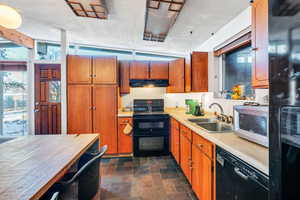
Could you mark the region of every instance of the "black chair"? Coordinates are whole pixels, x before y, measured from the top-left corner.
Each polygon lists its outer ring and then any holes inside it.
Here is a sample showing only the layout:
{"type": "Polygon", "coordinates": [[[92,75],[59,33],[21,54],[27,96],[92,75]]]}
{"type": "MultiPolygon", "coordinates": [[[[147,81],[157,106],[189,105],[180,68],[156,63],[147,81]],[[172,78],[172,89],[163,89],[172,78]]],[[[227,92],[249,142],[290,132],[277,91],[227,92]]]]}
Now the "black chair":
{"type": "Polygon", "coordinates": [[[55,192],[52,196],[50,200],[59,200],[59,192],[55,192]]]}
{"type": "Polygon", "coordinates": [[[79,168],[80,168],[77,172],[67,173],[62,179],[62,180],[54,184],[48,191],[40,200],[49,199],[49,193],[53,194],[53,192],[59,192],[63,195],[72,184],[77,181],[79,182],[78,187],[78,199],[81,200],[85,200],[92,199],[96,192],[98,191],[99,187],[99,177],[95,173],[99,174],[99,166],[101,158],[105,153],[107,150],[108,146],[104,145],[100,150],[99,152],[95,153],[86,153],[81,157],[85,157],[84,161],[85,162],[79,161],[79,168]]]}

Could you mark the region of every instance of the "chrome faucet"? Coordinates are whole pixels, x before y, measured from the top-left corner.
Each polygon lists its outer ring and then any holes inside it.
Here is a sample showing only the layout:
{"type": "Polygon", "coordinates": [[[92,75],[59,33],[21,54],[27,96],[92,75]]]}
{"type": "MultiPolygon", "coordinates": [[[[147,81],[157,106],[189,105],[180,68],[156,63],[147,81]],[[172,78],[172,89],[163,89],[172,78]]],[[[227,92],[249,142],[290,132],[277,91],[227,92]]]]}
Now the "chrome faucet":
{"type": "Polygon", "coordinates": [[[213,103],[209,105],[210,110],[212,107],[213,106],[215,105],[219,107],[221,114],[224,114],[224,111],[222,107],[219,103],[213,103]]]}
{"type": "Polygon", "coordinates": [[[225,115],[224,112],[223,108],[222,107],[219,103],[211,103],[213,104],[209,105],[210,110],[212,107],[212,106],[217,105],[215,106],[219,107],[221,113],[219,116],[215,111],[215,117],[216,115],[217,119],[230,124],[231,122],[232,124],[232,117],[230,116],[225,115]]]}

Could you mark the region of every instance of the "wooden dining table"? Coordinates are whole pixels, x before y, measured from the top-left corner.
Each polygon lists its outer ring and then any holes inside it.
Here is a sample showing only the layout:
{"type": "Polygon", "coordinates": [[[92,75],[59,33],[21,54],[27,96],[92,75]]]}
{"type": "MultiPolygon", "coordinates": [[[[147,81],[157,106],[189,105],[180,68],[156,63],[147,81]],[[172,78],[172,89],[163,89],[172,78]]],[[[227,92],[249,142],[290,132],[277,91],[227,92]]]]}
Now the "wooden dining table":
{"type": "Polygon", "coordinates": [[[34,200],[38,199],[56,182],[61,179],[64,175],[78,160],[88,149],[98,147],[98,134],[82,134],[78,135],[50,135],[28,136],[23,136],[4,143],[0,144],[0,200],[34,200]]]}

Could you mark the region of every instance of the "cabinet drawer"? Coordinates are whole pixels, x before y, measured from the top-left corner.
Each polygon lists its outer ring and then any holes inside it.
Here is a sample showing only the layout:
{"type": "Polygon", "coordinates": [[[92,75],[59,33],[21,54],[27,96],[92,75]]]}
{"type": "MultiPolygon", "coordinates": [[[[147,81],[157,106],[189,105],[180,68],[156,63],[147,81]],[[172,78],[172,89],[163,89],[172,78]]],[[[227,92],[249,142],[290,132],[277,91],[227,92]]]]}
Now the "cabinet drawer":
{"type": "Polygon", "coordinates": [[[118,123],[121,125],[127,125],[128,123],[132,124],[132,118],[130,117],[119,117],[118,119],[118,123]]]}
{"type": "Polygon", "coordinates": [[[210,158],[212,159],[213,155],[213,143],[212,143],[209,141],[205,139],[196,133],[193,132],[193,145],[195,145],[197,147],[210,158]]]}
{"type": "Polygon", "coordinates": [[[187,138],[188,140],[192,141],[192,131],[188,128],[183,125],[180,125],[180,134],[181,134],[187,138]]]}
{"type": "Polygon", "coordinates": [[[171,118],[171,127],[178,131],[179,131],[179,129],[180,125],[178,121],[177,121],[173,118],[171,118]]]}

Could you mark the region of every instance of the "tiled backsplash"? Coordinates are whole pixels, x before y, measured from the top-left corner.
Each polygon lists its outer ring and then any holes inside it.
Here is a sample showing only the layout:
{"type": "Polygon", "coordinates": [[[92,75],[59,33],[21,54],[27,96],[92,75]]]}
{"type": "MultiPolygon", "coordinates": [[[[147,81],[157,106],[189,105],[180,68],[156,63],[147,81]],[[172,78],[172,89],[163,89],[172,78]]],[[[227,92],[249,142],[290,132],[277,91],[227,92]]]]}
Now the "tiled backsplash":
{"type": "MultiPolygon", "coordinates": [[[[208,108],[211,103],[218,102],[223,108],[226,115],[232,115],[233,111],[233,105],[241,105],[246,101],[236,100],[231,100],[216,98],[214,98],[212,92],[202,93],[166,93],[166,88],[131,88],[130,94],[122,96],[122,107],[128,106],[132,106],[133,99],[154,99],[161,98],[165,100],[165,107],[185,107],[185,99],[196,99],[203,103],[204,107],[206,111],[211,111],[211,112],[215,111],[219,112],[218,108],[213,107],[212,110],[208,108]]],[[[269,93],[269,89],[255,89],[256,98],[256,102],[258,102],[261,104],[267,104],[265,97],[269,93]]]]}

